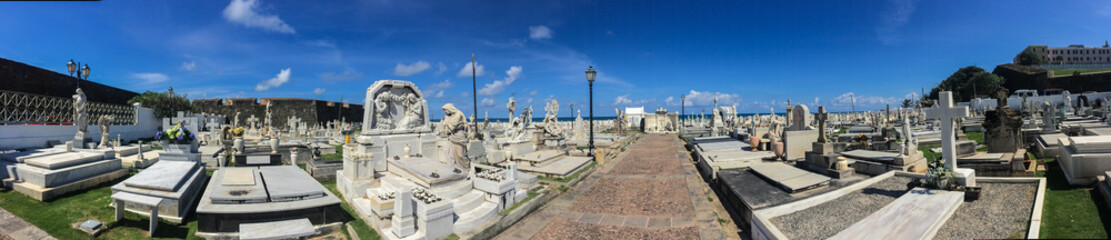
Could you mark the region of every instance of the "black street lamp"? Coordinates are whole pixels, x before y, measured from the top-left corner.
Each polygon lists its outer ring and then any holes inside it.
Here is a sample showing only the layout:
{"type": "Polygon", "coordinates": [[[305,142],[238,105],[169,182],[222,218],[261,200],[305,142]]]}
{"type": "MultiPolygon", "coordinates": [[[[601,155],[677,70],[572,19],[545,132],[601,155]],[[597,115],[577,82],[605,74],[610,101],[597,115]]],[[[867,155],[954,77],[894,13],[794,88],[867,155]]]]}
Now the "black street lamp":
{"type": "Polygon", "coordinates": [[[83,67],[81,63],[75,63],[72,59],[66,64],[67,70],[73,78],[76,71],[76,77],[78,80],[77,84],[79,89],[80,81],[81,79],[87,80],[90,73],[90,69],[86,63],[83,67]],[[82,67],[79,70],[78,67],[82,67]]]}
{"type": "Polygon", "coordinates": [[[686,118],[685,113],[685,94],[683,95],[681,95],[681,114],[680,116],[685,119],[686,118]]]}
{"type": "Polygon", "coordinates": [[[594,144],[593,117],[593,84],[596,75],[596,71],[590,66],[586,72],[586,76],[589,84],[589,116],[590,126],[589,133],[590,131],[589,147],[589,151],[588,155],[593,157],[594,148],[594,144]]]}

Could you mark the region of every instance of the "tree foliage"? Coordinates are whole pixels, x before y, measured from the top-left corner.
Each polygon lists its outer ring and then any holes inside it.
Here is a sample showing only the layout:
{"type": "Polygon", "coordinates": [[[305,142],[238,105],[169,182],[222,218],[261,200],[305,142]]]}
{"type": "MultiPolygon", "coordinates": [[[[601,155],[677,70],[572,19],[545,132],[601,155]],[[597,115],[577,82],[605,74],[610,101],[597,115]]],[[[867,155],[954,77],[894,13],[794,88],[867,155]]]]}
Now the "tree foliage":
{"type": "Polygon", "coordinates": [[[185,95],[181,95],[165,92],[157,92],[147,91],[135,97],[134,97],[128,101],[129,104],[133,104],[137,102],[142,103],[142,107],[150,108],[154,110],[155,117],[162,118],[175,116],[177,111],[189,112],[193,112],[193,107],[185,95]]]}
{"type": "Polygon", "coordinates": [[[988,72],[976,66],[968,66],[958,70],[931,90],[929,96],[930,99],[937,99],[940,91],[952,91],[953,95],[954,101],[961,102],[968,101],[975,97],[975,94],[987,95],[998,90],[1006,80],[997,75],[988,72]]]}
{"type": "Polygon", "coordinates": [[[904,108],[910,108],[914,107],[915,104],[915,100],[911,98],[907,98],[902,101],[901,106],[904,108]]]}
{"type": "Polygon", "coordinates": [[[1036,54],[1031,51],[1023,51],[1023,52],[1019,54],[1018,58],[1020,66],[1021,65],[1037,65],[1042,64],[1042,59],[1036,54]]]}

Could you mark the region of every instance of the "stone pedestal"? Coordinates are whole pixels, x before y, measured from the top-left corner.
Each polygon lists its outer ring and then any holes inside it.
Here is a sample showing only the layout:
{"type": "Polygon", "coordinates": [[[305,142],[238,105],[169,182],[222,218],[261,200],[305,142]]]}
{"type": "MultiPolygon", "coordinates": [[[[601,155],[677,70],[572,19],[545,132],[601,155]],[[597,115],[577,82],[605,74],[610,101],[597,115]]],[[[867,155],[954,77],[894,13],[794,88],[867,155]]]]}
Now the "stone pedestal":
{"type": "Polygon", "coordinates": [[[975,172],[973,169],[963,168],[955,168],[952,172],[957,181],[957,183],[963,186],[970,187],[976,187],[975,176],[975,172]]]}
{"type": "Polygon", "coordinates": [[[442,199],[439,201],[428,203],[418,200],[417,199],[415,208],[416,222],[417,229],[424,232],[426,239],[441,239],[453,234],[453,220],[454,214],[452,201],[449,199],[442,199]]]}

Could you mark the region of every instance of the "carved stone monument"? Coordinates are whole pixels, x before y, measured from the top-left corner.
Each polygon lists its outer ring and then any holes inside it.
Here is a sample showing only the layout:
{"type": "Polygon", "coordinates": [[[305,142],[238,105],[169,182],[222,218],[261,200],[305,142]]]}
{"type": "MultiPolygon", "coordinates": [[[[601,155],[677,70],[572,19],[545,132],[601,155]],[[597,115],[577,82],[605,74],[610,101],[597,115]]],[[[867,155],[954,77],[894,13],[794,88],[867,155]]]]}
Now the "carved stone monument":
{"type": "Polygon", "coordinates": [[[73,120],[74,124],[77,128],[77,131],[73,141],[73,147],[78,148],[86,148],[85,144],[88,139],[90,139],[90,135],[87,130],[89,118],[87,110],[87,98],[84,92],[79,87],[73,96],[74,102],[74,109],[73,120]]]}
{"type": "Polygon", "coordinates": [[[111,115],[102,115],[98,121],[101,139],[99,144],[96,148],[104,148],[108,147],[109,137],[109,130],[111,123],[114,119],[111,115]]]}

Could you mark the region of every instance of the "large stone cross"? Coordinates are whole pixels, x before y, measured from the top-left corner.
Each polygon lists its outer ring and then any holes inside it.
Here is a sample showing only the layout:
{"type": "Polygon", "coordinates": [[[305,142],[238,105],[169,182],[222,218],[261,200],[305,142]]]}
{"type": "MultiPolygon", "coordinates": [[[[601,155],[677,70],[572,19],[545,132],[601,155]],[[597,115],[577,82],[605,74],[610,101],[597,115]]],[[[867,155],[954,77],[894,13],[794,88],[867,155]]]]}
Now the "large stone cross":
{"type": "Polygon", "coordinates": [[[926,110],[926,116],[931,119],[940,119],[942,126],[941,132],[942,148],[942,156],[945,161],[945,167],[949,169],[956,169],[956,154],[955,149],[956,145],[955,134],[954,121],[968,116],[969,112],[968,108],[964,106],[957,107],[953,106],[953,102],[951,92],[947,91],[942,91],[939,95],[939,100],[938,105],[934,108],[930,108],[926,110]]]}

